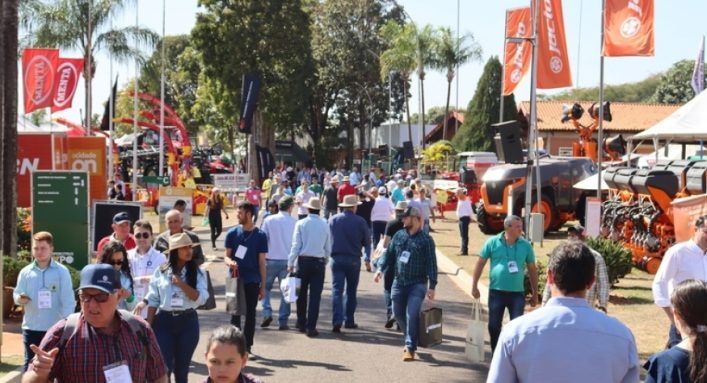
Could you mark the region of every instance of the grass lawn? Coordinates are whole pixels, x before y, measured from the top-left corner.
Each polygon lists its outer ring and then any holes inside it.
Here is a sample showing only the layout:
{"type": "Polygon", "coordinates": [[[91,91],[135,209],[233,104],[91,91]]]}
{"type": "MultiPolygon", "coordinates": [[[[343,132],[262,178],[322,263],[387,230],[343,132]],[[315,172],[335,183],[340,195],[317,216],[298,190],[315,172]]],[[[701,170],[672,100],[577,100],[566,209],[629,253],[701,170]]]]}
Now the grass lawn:
{"type": "MultiPolygon", "coordinates": [[[[654,305],[651,288],[653,276],[635,268],[631,273],[622,279],[611,289],[609,306],[607,310],[609,315],[616,317],[631,329],[636,339],[640,358],[643,362],[651,355],[663,349],[667,340],[669,322],[667,317],[661,309],[654,305]]],[[[480,250],[488,236],[480,232],[476,223],[472,222],[469,235],[469,256],[458,256],[460,241],[457,224],[454,212],[446,212],[447,219],[438,219],[436,223],[431,225],[434,230],[433,235],[438,250],[445,254],[459,266],[471,275],[480,250]]],[[[566,238],[565,233],[553,233],[543,241],[543,246],[535,245],[536,258],[539,263],[546,266],[548,259],[548,255],[556,245],[566,238]]],[[[481,280],[488,282],[488,271],[490,267],[486,266],[481,280]]]]}
{"type": "Polygon", "coordinates": [[[23,355],[12,355],[10,356],[3,356],[0,365],[0,377],[4,376],[8,373],[13,371],[19,367],[23,365],[24,359],[23,355]]]}

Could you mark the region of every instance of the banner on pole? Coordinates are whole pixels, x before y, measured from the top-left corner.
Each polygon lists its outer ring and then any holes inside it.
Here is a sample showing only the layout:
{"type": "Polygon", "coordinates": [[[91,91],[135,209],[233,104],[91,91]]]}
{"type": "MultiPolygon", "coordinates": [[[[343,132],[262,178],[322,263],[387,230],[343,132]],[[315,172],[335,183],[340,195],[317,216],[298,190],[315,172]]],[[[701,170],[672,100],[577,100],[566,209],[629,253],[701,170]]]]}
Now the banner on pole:
{"type": "Polygon", "coordinates": [[[37,109],[47,107],[51,107],[53,103],[53,93],[56,76],[56,69],[59,53],[59,49],[46,49],[26,48],[23,52],[22,61],[24,101],[24,113],[27,114],[37,109]]]}
{"type": "Polygon", "coordinates": [[[113,86],[105,107],[103,115],[100,126],[100,130],[105,131],[110,131],[110,116],[111,104],[114,114],[115,112],[115,108],[117,88],[118,77],[116,75],[116,79],[113,86]]]}
{"type": "Polygon", "coordinates": [[[239,132],[246,134],[250,134],[252,125],[254,112],[256,107],[258,97],[261,84],[260,78],[256,75],[247,74],[243,76],[242,84],[240,113],[239,132]]]}
{"type": "Polygon", "coordinates": [[[538,3],[540,7],[538,25],[539,25],[538,36],[537,77],[537,89],[551,89],[572,86],[572,81],[564,28],[564,21],[561,0],[545,0],[538,3]]]}
{"type": "MultiPolygon", "coordinates": [[[[506,41],[505,46],[504,79],[503,96],[510,95],[515,89],[519,83],[527,73],[530,66],[530,62],[532,54],[531,42],[527,40],[520,43],[506,41]]],[[[527,38],[532,35],[531,12],[529,7],[508,10],[506,16],[506,38],[527,38]]]]}
{"type": "Polygon", "coordinates": [[[50,113],[54,113],[71,107],[74,94],[77,88],[80,75],[84,65],[84,59],[80,58],[58,58],[56,73],[53,91],[53,99],[50,113]]]}
{"type": "Polygon", "coordinates": [[[693,75],[691,80],[691,84],[696,96],[704,90],[704,50],[705,40],[703,35],[702,40],[698,54],[693,71],[693,75]]]}
{"type": "Polygon", "coordinates": [[[654,56],[654,0],[605,0],[603,55],[607,57],[618,56],[654,56]]]}
{"type": "Polygon", "coordinates": [[[275,162],[273,157],[270,151],[267,147],[263,147],[256,145],[256,150],[259,175],[260,180],[267,178],[269,172],[275,168],[275,162]]]}

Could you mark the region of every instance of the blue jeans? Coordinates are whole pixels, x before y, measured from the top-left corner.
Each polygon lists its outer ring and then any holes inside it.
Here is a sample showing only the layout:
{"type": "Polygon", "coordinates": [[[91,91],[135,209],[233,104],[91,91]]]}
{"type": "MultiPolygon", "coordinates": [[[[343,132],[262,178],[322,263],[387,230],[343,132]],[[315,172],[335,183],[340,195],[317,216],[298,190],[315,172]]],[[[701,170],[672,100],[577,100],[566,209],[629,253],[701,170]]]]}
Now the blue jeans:
{"type": "Polygon", "coordinates": [[[488,302],[489,318],[488,323],[492,352],[494,351],[498,341],[502,326],[503,316],[507,307],[511,320],[522,315],[524,311],[525,299],[523,292],[517,292],[494,290],[489,290],[488,302]]]}
{"type": "Polygon", "coordinates": [[[425,298],[427,287],[427,283],[418,283],[407,286],[399,286],[394,282],[391,290],[392,308],[398,325],[404,330],[405,336],[405,346],[407,350],[412,352],[416,351],[419,334],[419,320],[422,304],[425,298]]]}
{"type": "Polygon", "coordinates": [[[326,265],[324,259],[301,256],[297,258],[298,266],[297,274],[301,281],[301,286],[297,301],[297,327],[301,329],[311,330],[315,330],[317,324],[325,275],[326,265]]]}
{"type": "Polygon", "coordinates": [[[157,314],[153,323],[153,329],[168,371],[168,376],[174,372],[174,381],[177,383],[187,383],[188,379],[189,367],[191,363],[193,354],[197,346],[199,339],[199,323],[196,311],[178,316],[174,316],[169,312],[160,310],[157,314]]]}
{"type": "MultiPolygon", "coordinates": [[[[272,309],[270,301],[271,290],[276,278],[278,279],[278,283],[276,286],[279,291],[280,282],[287,277],[287,260],[267,260],[266,269],[265,295],[262,300],[263,316],[266,318],[272,316],[272,309]]],[[[279,309],[279,324],[282,326],[287,324],[289,316],[291,312],[290,308],[290,304],[285,301],[281,294],[279,309]]]]}
{"type": "Polygon", "coordinates": [[[327,220],[332,216],[336,214],[337,214],[337,209],[326,209],[325,207],[323,217],[326,221],[327,220]]]}
{"type": "Polygon", "coordinates": [[[429,219],[425,219],[423,224],[423,228],[422,228],[425,233],[429,234],[430,230],[430,221],[429,219]]]}
{"type": "Polygon", "coordinates": [[[338,255],[332,257],[331,265],[332,271],[332,296],[333,316],[332,323],[334,326],[343,324],[352,325],[355,323],[354,314],[357,304],[356,294],[360,276],[361,260],[359,256],[349,255],[338,255]],[[344,304],[346,312],[344,316],[344,304]]]}
{"type": "Polygon", "coordinates": [[[23,329],[22,331],[24,347],[24,354],[25,358],[23,371],[26,371],[30,362],[31,362],[35,355],[33,351],[31,350],[30,345],[34,345],[39,346],[42,340],[46,333],[45,331],[39,331],[27,330],[23,329]]]}
{"type": "Polygon", "coordinates": [[[388,222],[384,221],[373,221],[372,224],[372,240],[371,246],[372,246],[374,250],[379,241],[385,234],[385,228],[388,222]]]}

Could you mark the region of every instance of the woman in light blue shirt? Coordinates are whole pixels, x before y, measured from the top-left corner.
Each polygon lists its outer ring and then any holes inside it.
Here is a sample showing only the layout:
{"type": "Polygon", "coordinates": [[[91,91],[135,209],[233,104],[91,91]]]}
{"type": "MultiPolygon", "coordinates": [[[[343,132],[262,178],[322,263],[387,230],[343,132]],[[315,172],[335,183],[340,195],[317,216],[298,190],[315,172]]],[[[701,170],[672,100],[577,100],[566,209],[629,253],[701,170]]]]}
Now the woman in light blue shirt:
{"type": "Polygon", "coordinates": [[[107,245],[102,248],[100,259],[100,263],[111,264],[115,270],[120,272],[121,288],[127,291],[126,298],[119,302],[118,308],[124,310],[131,310],[135,307],[134,283],[128,261],[127,256],[127,250],[121,242],[117,241],[110,241],[107,245]]]}
{"type": "Polygon", "coordinates": [[[207,283],[205,273],[199,269],[192,255],[192,248],[200,244],[194,244],[186,233],[180,233],[170,236],[169,240],[168,261],[156,270],[150,283],[148,294],[143,302],[148,305],[147,321],[151,324],[160,347],[164,359],[170,374],[174,373],[176,383],[186,383],[190,364],[193,354],[199,340],[199,323],[196,308],[204,304],[208,297],[207,283]]]}

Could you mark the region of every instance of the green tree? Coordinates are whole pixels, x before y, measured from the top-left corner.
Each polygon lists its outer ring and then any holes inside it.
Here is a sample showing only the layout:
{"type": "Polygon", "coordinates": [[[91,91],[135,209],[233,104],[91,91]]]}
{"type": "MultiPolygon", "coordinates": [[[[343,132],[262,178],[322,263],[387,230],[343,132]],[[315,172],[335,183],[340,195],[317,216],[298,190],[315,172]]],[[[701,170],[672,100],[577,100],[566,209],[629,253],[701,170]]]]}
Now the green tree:
{"type": "MultiPolygon", "coordinates": [[[[96,53],[106,49],[116,61],[124,62],[138,58],[142,59],[141,48],[152,49],[159,39],[158,35],[149,29],[133,26],[110,29],[110,22],[124,9],[129,1],[123,0],[57,0],[52,2],[34,1],[25,18],[28,24],[24,27],[35,30],[33,45],[40,47],[55,47],[72,50],[78,50],[86,62],[83,72],[85,83],[85,95],[91,94],[93,76],[97,66],[96,53]],[[130,45],[136,40],[137,46],[130,45]],[[89,68],[89,58],[91,64],[89,68]]],[[[92,114],[90,98],[86,96],[85,109],[88,115],[92,114]]]]}
{"type": "Polygon", "coordinates": [[[661,77],[660,83],[655,92],[652,99],[653,102],[671,104],[679,104],[688,102],[695,96],[694,91],[691,86],[691,81],[695,60],[681,60],[672,65],[661,77]]]}
{"type": "Polygon", "coordinates": [[[48,114],[46,108],[42,108],[35,111],[30,114],[29,118],[32,123],[37,126],[40,126],[42,123],[47,121],[48,114]]]}
{"type": "MultiPolygon", "coordinates": [[[[475,93],[467,108],[464,123],[460,128],[453,140],[453,144],[458,151],[494,151],[494,142],[493,137],[495,133],[490,125],[497,122],[500,111],[501,88],[502,78],[502,66],[497,56],[493,56],[487,61],[482,75],[478,82],[475,93]]],[[[504,107],[504,121],[516,119],[517,112],[513,93],[509,96],[503,97],[504,107]]]]}
{"type": "MultiPolygon", "coordinates": [[[[643,103],[652,102],[652,98],[661,80],[661,75],[657,74],[648,77],[645,79],[637,82],[613,85],[606,85],[604,89],[604,95],[605,99],[613,102],[643,103]]],[[[573,102],[580,101],[598,101],[599,97],[599,87],[590,87],[588,88],[575,88],[564,91],[552,96],[539,96],[543,99],[559,101],[573,102]]]]}
{"type": "Polygon", "coordinates": [[[416,46],[415,29],[413,25],[409,23],[402,25],[399,23],[391,20],[384,25],[380,31],[381,37],[388,42],[389,48],[382,53],[380,57],[381,77],[386,78],[393,71],[398,72],[403,86],[403,92],[405,96],[405,106],[408,124],[408,136],[410,141],[412,141],[412,134],[410,113],[408,91],[411,73],[416,69],[416,46]]]}
{"type": "Polygon", "coordinates": [[[424,138],[425,134],[425,126],[426,122],[425,117],[424,80],[426,73],[424,69],[432,66],[434,62],[434,53],[432,49],[437,38],[435,29],[430,25],[426,25],[420,29],[416,28],[416,45],[417,73],[420,84],[420,91],[422,118],[422,137],[423,135],[422,146],[424,150],[425,142],[424,138]]]}
{"type": "Polygon", "coordinates": [[[448,120],[449,105],[451,92],[452,82],[455,76],[455,72],[456,68],[473,60],[481,60],[481,54],[482,50],[471,34],[463,35],[458,38],[453,36],[451,29],[448,27],[441,27],[438,31],[438,38],[434,40],[432,67],[441,70],[446,70],[446,76],[448,84],[445,109],[444,114],[443,139],[446,139],[448,120]]]}
{"type": "MultiPolygon", "coordinates": [[[[444,116],[449,114],[445,114],[446,106],[434,106],[429,108],[426,112],[426,117],[428,122],[432,124],[436,125],[444,121],[444,116]]],[[[419,113],[413,113],[410,118],[412,123],[416,124],[421,122],[421,117],[419,113]]],[[[464,113],[466,111],[463,109],[457,109],[456,111],[464,113]]]]}

